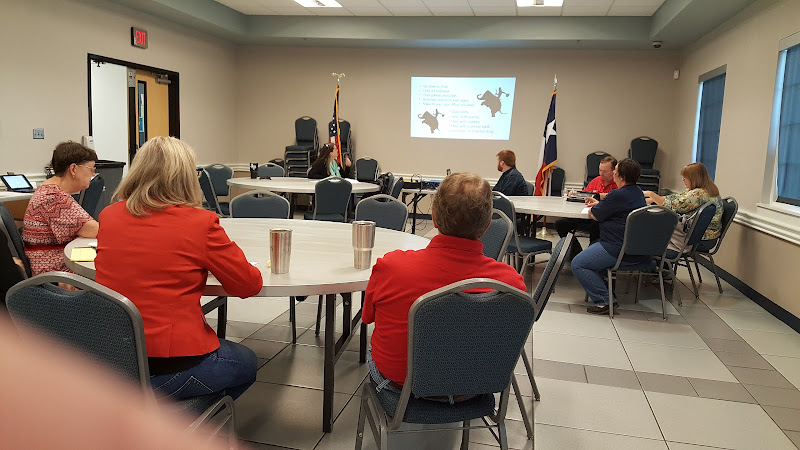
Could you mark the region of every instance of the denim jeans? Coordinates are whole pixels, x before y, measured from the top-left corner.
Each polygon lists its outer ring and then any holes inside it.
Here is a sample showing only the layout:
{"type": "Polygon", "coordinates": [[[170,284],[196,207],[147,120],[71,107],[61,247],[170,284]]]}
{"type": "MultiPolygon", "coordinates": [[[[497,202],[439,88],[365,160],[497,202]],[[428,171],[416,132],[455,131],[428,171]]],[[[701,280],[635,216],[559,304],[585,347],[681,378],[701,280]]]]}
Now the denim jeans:
{"type": "Polygon", "coordinates": [[[577,255],[572,261],[572,269],[573,273],[580,284],[586,291],[594,303],[598,305],[608,305],[609,299],[608,285],[603,276],[607,273],[606,269],[614,266],[618,257],[608,253],[599,242],[595,242],[577,255]]]}
{"type": "Polygon", "coordinates": [[[211,353],[199,364],[187,370],[173,374],[151,376],[150,380],[157,397],[169,397],[175,399],[184,399],[223,391],[235,400],[255,382],[258,364],[256,355],[248,347],[222,339],[219,349],[211,353]]]}

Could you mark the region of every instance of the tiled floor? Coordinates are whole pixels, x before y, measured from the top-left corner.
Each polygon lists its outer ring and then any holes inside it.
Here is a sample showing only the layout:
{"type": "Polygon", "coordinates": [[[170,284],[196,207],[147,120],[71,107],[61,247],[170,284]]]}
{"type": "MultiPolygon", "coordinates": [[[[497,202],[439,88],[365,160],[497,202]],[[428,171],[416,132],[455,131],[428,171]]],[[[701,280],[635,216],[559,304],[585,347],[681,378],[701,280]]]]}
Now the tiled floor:
{"type": "MultiPolygon", "coordinates": [[[[800,336],[723,281],[724,294],[718,294],[712,273],[704,269],[699,301],[694,298],[685,269],[680,270],[678,288],[684,305],[668,304],[668,321],[663,321],[657,286],[647,282],[640,291],[638,304],[631,294],[619,294],[620,308],[614,319],[586,314],[583,291],[566,267],[540,321],[535,326],[527,350],[532,357],[542,401],[533,402],[531,385],[521,363],[515,369],[527,412],[534,412],[535,441],[528,441],[517,402],[512,397],[508,413],[509,444],[513,448],[615,449],[800,448],[800,336]]],[[[360,386],[367,374],[366,365],[359,365],[355,338],[336,366],[335,422],[332,434],[321,432],[322,372],[323,352],[314,333],[316,296],[298,305],[298,344],[292,347],[287,298],[230,299],[228,335],[255,350],[261,363],[256,384],[236,402],[238,438],[255,448],[353,449],[360,402],[360,386]]],[[[454,431],[429,434],[411,433],[390,438],[391,449],[459,449],[461,433],[454,431]]],[[[499,447],[486,431],[472,431],[470,448],[481,450],[499,447]]],[[[431,237],[436,233],[429,221],[416,229],[418,233],[431,237]]],[[[375,449],[375,442],[367,429],[363,448],[375,449]]]]}

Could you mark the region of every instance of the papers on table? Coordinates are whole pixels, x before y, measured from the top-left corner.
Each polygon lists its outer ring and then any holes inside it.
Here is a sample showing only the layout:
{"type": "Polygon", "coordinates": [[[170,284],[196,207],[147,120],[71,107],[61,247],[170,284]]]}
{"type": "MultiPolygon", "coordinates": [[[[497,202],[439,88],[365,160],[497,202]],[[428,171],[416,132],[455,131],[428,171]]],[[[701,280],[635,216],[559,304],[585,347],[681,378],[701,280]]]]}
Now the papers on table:
{"type": "Polygon", "coordinates": [[[590,207],[586,207],[581,210],[581,214],[587,214],[589,213],[591,208],[590,207]]]}
{"type": "Polygon", "coordinates": [[[96,256],[96,252],[95,248],[89,247],[78,247],[72,249],[70,256],[70,261],[85,262],[89,262],[94,261],[96,256]]]}

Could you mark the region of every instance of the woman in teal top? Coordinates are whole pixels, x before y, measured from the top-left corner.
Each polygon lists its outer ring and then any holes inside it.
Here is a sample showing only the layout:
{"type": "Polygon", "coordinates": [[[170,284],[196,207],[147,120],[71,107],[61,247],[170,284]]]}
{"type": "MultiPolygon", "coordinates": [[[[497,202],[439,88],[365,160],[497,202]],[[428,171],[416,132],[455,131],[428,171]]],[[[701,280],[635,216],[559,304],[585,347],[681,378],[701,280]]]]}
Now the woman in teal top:
{"type": "Polygon", "coordinates": [[[337,160],[338,151],[333,144],[327,143],[320,148],[317,158],[311,167],[308,174],[308,178],[315,179],[322,179],[331,176],[347,178],[351,178],[352,163],[349,156],[345,155],[344,160],[344,167],[340,166],[337,160]]]}

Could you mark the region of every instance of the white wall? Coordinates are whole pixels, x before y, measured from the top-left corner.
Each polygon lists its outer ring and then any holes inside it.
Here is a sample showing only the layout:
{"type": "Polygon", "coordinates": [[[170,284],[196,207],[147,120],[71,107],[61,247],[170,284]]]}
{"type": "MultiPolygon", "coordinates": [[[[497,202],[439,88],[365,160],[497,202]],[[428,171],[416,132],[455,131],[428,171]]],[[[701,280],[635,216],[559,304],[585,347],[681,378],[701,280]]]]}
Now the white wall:
{"type": "Polygon", "coordinates": [[[632,138],[647,134],[659,141],[661,150],[656,165],[664,172],[674,171],[670,155],[683,152],[674,139],[676,83],[671,79],[679,55],[658,51],[622,52],[600,51],[337,49],[243,47],[237,51],[237,113],[238,157],[240,161],[265,161],[282,155],[285,146],[294,143],[293,121],[299,116],[309,115],[315,118],[323,141],[327,141],[327,123],[331,120],[335,81],[330,72],[346,73],[347,77],[341,82],[340,116],[351,122],[357,156],[371,156],[377,159],[384,171],[444,175],[446,170],[476,172],[486,177],[497,178],[495,153],[505,148],[514,149],[518,158],[518,167],[526,177],[533,178],[552,89],[553,74],[558,74],[557,124],[559,165],[566,170],[567,182],[579,183],[584,179],[585,154],[601,148],[619,157],[625,156],[632,138]],[[436,76],[517,77],[510,141],[421,139],[409,137],[410,81],[411,76],[436,76]]]}
{"type": "Polygon", "coordinates": [[[92,120],[92,126],[95,148],[100,159],[125,162],[125,171],[128,167],[128,100],[127,67],[108,63],[106,64],[91,64],[92,120]]]}
{"type": "MultiPolygon", "coordinates": [[[[676,154],[675,168],[691,162],[691,143],[693,137],[699,75],[725,64],[727,69],[716,176],[716,182],[723,196],[734,196],[740,204],[740,217],[751,223],[764,219],[756,205],[761,198],[778,56],[778,43],[783,38],[800,31],[800,3],[796,0],[761,0],[688,49],[683,56],[681,64],[682,76],[677,88],[676,129],[677,145],[686,151],[676,154]]],[[[717,264],[796,316],[800,317],[800,301],[797,295],[800,285],[795,269],[800,259],[800,246],[759,231],[743,224],[734,223],[716,260],[717,264]]],[[[796,234],[800,229],[800,216],[786,224],[796,234]]],[[[676,172],[672,174],[677,179],[680,175],[676,172]]]]}
{"type": "Polygon", "coordinates": [[[72,0],[2,0],[0,8],[0,138],[0,169],[28,173],[41,173],[56,144],[67,139],[77,140],[88,132],[88,104],[87,57],[89,53],[179,72],[180,82],[181,137],[194,147],[201,163],[234,160],[236,107],[233,83],[236,73],[234,49],[232,45],[110,3],[100,6],[72,0]],[[130,46],[130,26],[142,27],[149,32],[150,47],[146,50],[130,46]],[[32,140],[32,128],[45,128],[45,140],[32,140]]]}

